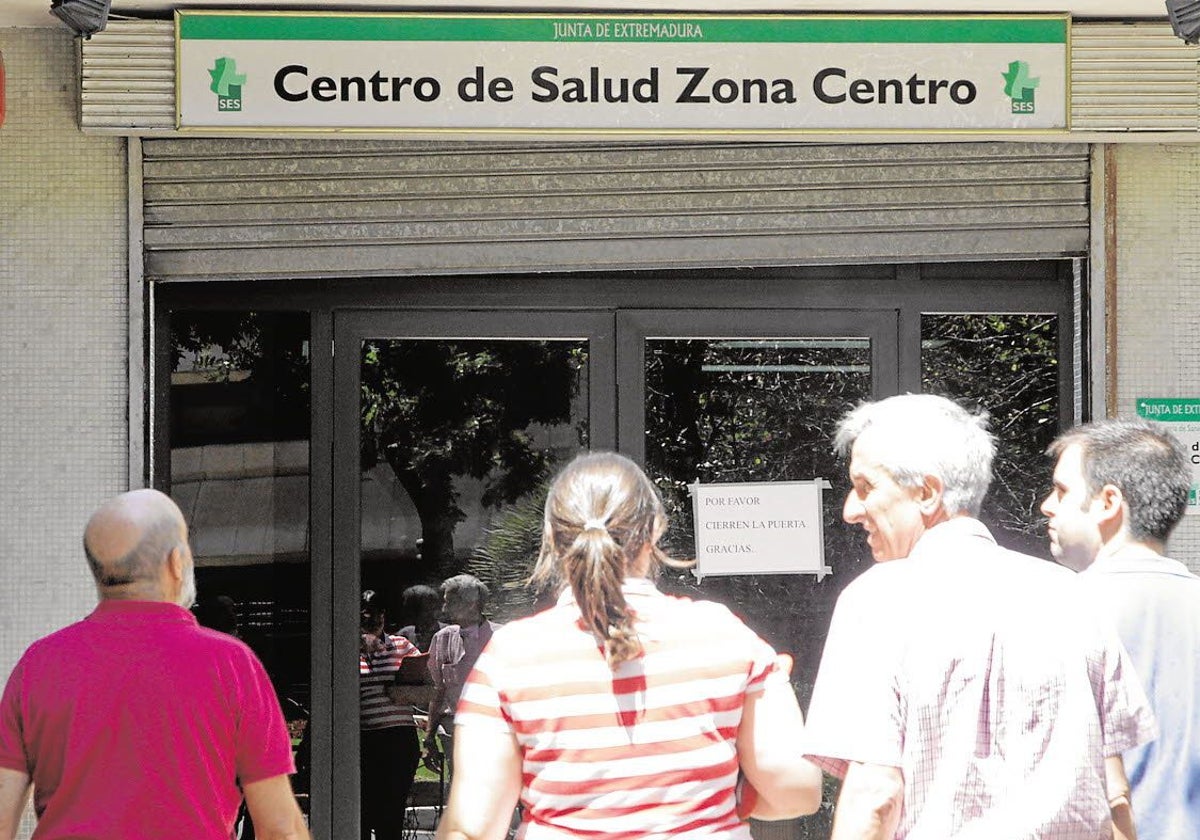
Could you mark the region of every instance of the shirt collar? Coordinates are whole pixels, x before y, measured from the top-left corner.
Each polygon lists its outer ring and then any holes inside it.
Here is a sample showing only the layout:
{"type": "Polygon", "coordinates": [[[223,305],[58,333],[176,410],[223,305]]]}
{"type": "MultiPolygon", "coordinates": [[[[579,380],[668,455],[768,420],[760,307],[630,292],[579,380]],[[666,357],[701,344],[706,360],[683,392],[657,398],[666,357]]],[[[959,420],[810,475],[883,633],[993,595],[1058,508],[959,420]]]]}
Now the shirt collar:
{"type": "Polygon", "coordinates": [[[1179,561],[1159,555],[1147,549],[1144,553],[1128,554],[1099,558],[1081,574],[1087,574],[1092,572],[1105,573],[1151,572],[1192,578],[1192,573],[1184,564],[1179,561]]]}
{"type": "Polygon", "coordinates": [[[969,538],[980,538],[992,544],[996,542],[988,528],[980,520],[967,516],[956,516],[932,527],[921,535],[909,556],[915,559],[926,553],[937,553],[947,542],[969,538]]]}
{"type": "Polygon", "coordinates": [[[152,601],[104,599],[100,601],[88,619],[108,623],[165,622],[178,622],[197,626],[198,622],[190,611],[172,603],[152,601]]]}
{"type": "MultiPolygon", "coordinates": [[[[628,577],[623,580],[622,591],[627,598],[634,600],[647,598],[664,597],[657,588],[654,582],[646,578],[634,577],[628,577]]],[[[568,586],[560,595],[557,602],[560,606],[576,603],[572,589],[568,586]]]]}

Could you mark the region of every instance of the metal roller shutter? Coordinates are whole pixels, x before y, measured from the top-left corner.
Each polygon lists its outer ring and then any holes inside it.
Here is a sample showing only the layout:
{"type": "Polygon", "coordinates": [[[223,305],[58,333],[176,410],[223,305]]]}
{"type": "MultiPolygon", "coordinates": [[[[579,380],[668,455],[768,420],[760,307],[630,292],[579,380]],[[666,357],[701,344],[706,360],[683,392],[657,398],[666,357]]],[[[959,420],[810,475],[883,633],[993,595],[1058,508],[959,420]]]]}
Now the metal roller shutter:
{"type": "Polygon", "coordinates": [[[1071,51],[1071,123],[1073,131],[1109,131],[1132,132],[1163,131],[1198,131],[1200,125],[1200,48],[1182,43],[1167,24],[1142,23],[1138,24],[1109,23],[1073,27],[1071,51]]]}
{"type": "Polygon", "coordinates": [[[146,277],[155,280],[284,278],[449,273],[937,261],[1077,256],[1087,253],[1089,147],[1073,144],[971,143],[856,145],[697,143],[444,143],[373,140],[172,138],[143,140],[146,277]]]}

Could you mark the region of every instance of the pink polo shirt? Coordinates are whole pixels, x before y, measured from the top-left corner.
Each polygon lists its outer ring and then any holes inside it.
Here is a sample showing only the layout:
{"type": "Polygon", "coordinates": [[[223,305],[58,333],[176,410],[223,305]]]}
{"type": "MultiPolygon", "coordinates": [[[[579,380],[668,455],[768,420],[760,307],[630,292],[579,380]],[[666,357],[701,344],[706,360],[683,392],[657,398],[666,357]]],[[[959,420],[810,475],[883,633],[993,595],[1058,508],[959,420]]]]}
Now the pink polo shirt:
{"type": "Polygon", "coordinates": [[[34,839],[87,838],[229,840],[241,796],[238,785],[294,772],[288,733],[276,695],[259,660],[244,643],[228,635],[200,627],[190,612],[172,604],[139,601],[102,601],[90,616],[32,644],[9,677],[0,705],[0,766],[30,774],[34,784],[34,806],[39,819],[34,839]]]}

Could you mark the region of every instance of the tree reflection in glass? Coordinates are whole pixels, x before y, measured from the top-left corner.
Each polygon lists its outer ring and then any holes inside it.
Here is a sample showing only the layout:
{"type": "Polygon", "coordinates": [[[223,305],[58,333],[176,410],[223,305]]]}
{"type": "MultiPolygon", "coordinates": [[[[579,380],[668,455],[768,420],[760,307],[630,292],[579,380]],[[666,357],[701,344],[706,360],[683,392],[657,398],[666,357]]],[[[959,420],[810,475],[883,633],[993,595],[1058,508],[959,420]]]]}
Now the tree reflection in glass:
{"type": "Polygon", "coordinates": [[[818,584],[814,576],[742,576],[695,581],[690,573],[668,575],[671,588],[726,603],[778,649],[793,652],[804,703],[814,675],[834,597],[868,554],[840,521],[842,470],[831,447],[835,421],[849,408],[870,395],[870,341],[859,338],[808,338],[804,339],[651,339],[646,341],[646,469],[661,491],[672,522],[663,546],[673,557],[690,558],[694,555],[693,513],[688,485],[696,481],[712,483],[829,479],[836,488],[823,496],[827,560],[835,574],[818,584]]]}
{"type": "Polygon", "coordinates": [[[981,518],[992,528],[998,540],[1010,548],[1049,558],[1040,504],[1048,489],[1050,468],[1044,451],[1059,431],[1058,325],[1056,316],[1040,314],[927,314],[922,316],[922,389],[987,409],[998,445],[992,486],[984,502],[981,518]]]}
{"type": "Polygon", "coordinates": [[[400,591],[412,583],[433,583],[465,571],[476,575],[493,589],[492,616],[501,622],[531,608],[532,600],[522,586],[532,568],[537,546],[504,552],[504,546],[525,523],[513,514],[536,506],[539,523],[546,482],[555,469],[588,444],[587,343],[579,340],[489,339],[369,339],[363,343],[361,359],[362,583],[384,594],[392,614],[398,615],[400,591]]]}

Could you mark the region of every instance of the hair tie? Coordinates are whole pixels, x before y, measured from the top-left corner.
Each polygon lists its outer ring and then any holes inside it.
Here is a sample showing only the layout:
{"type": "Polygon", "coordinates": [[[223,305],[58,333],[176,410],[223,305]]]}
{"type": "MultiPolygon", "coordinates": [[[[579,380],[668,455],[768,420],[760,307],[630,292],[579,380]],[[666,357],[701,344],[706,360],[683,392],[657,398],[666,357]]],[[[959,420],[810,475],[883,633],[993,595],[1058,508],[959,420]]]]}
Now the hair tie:
{"type": "Polygon", "coordinates": [[[604,520],[599,518],[593,518],[585,521],[582,528],[584,532],[591,530],[604,531],[606,534],[608,530],[604,520]]]}

